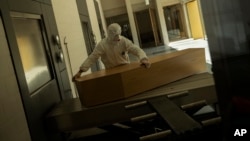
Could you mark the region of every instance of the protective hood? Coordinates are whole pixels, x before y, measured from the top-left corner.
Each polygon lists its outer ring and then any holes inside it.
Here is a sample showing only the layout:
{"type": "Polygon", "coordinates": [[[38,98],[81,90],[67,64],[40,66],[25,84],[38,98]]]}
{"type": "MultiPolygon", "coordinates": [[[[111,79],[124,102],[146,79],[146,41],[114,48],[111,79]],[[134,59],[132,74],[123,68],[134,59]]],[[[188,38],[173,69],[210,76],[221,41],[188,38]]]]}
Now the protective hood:
{"type": "Polygon", "coordinates": [[[116,23],[113,23],[109,25],[108,28],[108,40],[111,41],[120,41],[121,29],[120,25],[116,23]]]}

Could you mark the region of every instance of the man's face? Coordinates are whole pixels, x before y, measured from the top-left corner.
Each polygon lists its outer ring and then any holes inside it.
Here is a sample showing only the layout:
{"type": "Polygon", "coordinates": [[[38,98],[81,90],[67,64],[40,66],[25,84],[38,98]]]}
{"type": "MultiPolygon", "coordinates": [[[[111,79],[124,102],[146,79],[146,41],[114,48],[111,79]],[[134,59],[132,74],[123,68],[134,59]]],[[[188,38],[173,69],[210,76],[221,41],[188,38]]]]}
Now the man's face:
{"type": "Polygon", "coordinates": [[[116,41],[120,41],[121,29],[121,27],[119,26],[120,25],[115,24],[111,25],[108,29],[108,37],[111,39],[109,40],[116,41]]]}
{"type": "Polygon", "coordinates": [[[113,41],[120,41],[120,33],[115,31],[114,32],[110,32],[109,34],[109,38],[113,41]]]}
{"type": "Polygon", "coordinates": [[[113,41],[120,41],[120,36],[121,35],[117,34],[113,37],[113,41]]]}

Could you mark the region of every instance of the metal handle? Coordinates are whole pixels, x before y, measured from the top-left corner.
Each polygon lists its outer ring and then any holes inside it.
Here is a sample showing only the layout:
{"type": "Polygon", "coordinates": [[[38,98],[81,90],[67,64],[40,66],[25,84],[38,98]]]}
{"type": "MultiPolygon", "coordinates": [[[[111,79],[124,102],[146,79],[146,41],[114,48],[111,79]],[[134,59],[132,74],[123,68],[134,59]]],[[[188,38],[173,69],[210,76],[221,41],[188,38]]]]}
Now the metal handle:
{"type": "Polygon", "coordinates": [[[140,106],[147,104],[147,101],[142,101],[140,102],[139,102],[131,104],[125,106],[125,109],[130,109],[140,106]]]}
{"type": "Polygon", "coordinates": [[[185,92],[171,94],[169,95],[166,96],[171,99],[179,97],[187,96],[188,95],[188,91],[183,91],[185,92]]]}
{"type": "Polygon", "coordinates": [[[167,131],[163,131],[151,134],[143,136],[139,138],[140,140],[141,141],[154,140],[162,138],[168,136],[166,135],[170,135],[172,133],[171,130],[165,130],[167,131]]]}
{"type": "Polygon", "coordinates": [[[180,107],[184,110],[193,108],[197,107],[201,107],[207,105],[207,104],[206,100],[202,100],[200,101],[199,101],[191,103],[184,105],[183,105],[180,107]]]}
{"type": "Polygon", "coordinates": [[[56,55],[58,62],[63,62],[64,58],[64,56],[62,52],[60,51],[59,50],[56,54],[56,55]]]}
{"type": "Polygon", "coordinates": [[[201,122],[203,126],[207,126],[217,124],[221,122],[221,117],[217,117],[210,119],[201,121],[201,122]]]}
{"type": "Polygon", "coordinates": [[[158,114],[155,112],[151,113],[145,115],[139,116],[132,118],[131,119],[132,122],[137,122],[143,120],[152,118],[156,116],[158,114]]]}
{"type": "Polygon", "coordinates": [[[54,44],[60,46],[60,39],[58,35],[54,35],[53,38],[54,44]]]}

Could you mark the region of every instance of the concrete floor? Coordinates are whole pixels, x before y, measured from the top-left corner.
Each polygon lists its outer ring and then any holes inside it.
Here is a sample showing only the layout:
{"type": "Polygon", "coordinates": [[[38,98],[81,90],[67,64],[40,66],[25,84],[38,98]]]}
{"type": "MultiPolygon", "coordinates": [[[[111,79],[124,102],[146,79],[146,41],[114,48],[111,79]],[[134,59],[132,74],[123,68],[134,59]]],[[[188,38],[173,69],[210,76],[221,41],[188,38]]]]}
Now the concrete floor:
{"type": "Polygon", "coordinates": [[[205,50],[205,55],[207,63],[211,64],[211,58],[209,50],[209,46],[207,40],[205,39],[195,39],[197,40],[191,39],[186,39],[184,40],[183,40],[172,42],[169,44],[169,46],[177,50],[181,50],[189,48],[204,48],[205,50]]]}

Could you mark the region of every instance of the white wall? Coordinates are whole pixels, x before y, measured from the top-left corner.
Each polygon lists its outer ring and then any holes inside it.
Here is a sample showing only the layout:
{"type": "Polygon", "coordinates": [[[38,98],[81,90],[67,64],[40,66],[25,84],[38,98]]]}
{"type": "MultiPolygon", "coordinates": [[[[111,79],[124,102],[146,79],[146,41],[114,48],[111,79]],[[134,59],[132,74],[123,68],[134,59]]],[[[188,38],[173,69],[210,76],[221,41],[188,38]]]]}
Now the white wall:
{"type": "Polygon", "coordinates": [[[94,0],[86,0],[89,14],[89,16],[92,28],[93,28],[92,30],[95,36],[96,36],[96,40],[97,42],[101,40],[100,28],[99,27],[97,16],[96,12],[97,10],[95,8],[94,0]]]}
{"type": "Polygon", "coordinates": [[[80,20],[77,7],[76,0],[52,0],[52,3],[56,21],[63,51],[65,57],[66,65],[69,77],[71,83],[71,87],[73,94],[74,97],[78,97],[77,92],[74,85],[75,84],[71,82],[72,74],[74,75],[79,69],[79,67],[84,60],[88,56],[87,53],[84,39],[80,20]],[[71,66],[69,62],[69,60],[71,62],[71,66]],[[69,54],[69,58],[68,56],[67,54],[69,54]],[[65,43],[66,41],[67,45],[65,43]]]}

